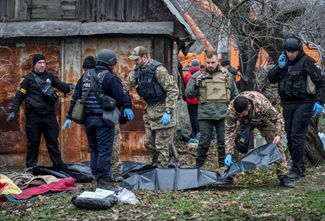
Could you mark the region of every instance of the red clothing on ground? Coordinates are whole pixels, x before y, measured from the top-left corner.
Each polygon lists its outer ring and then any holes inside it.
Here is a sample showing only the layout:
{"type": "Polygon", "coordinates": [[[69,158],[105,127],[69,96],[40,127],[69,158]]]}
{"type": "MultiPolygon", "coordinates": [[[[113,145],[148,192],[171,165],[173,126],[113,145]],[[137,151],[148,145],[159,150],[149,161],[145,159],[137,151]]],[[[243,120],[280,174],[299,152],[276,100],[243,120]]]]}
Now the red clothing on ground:
{"type": "MultiPolygon", "coordinates": [[[[200,67],[198,66],[194,66],[190,67],[190,70],[185,74],[184,79],[185,84],[187,85],[189,81],[193,74],[200,70],[200,67]]],[[[186,98],[186,102],[190,104],[198,104],[198,98],[186,98]]]]}
{"type": "Polygon", "coordinates": [[[18,194],[10,194],[17,200],[19,200],[31,198],[31,197],[44,194],[48,192],[59,192],[73,190],[77,187],[74,187],[75,180],[72,178],[65,178],[63,179],[58,180],[60,181],[49,183],[51,184],[45,184],[38,186],[25,189],[22,193],[18,194]]]}

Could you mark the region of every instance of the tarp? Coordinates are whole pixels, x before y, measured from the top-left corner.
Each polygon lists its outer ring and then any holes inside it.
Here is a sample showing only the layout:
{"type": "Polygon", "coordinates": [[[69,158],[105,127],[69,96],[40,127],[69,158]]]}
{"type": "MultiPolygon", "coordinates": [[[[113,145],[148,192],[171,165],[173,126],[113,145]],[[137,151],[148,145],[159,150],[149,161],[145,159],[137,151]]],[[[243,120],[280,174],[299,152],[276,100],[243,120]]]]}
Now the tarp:
{"type": "Polygon", "coordinates": [[[92,177],[91,170],[89,166],[89,162],[84,162],[86,163],[80,163],[66,164],[66,169],[59,170],[53,167],[37,166],[33,168],[31,172],[36,176],[39,175],[52,175],[58,178],[67,178],[71,177],[75,179],[77,183],[78,182],[90,182],[92,181],[92,177]]]}
{"type": "Polygon", "coordinates": [[[122,166],[122,170],[121,174],[124,178],[123,187],[132,190],[142,189],[149,190],[181,190],[197,188],[210,184],[219,184],[221,185],[226,183],[226,178],[231,177],[239,173],[248,171],[252,169],[269,165],[281,159],[281,154],[276,144],[266,144],[250,152],[237,162],[233,163],[222,176],[218,173],[198,168],[181,168],[177,167],[163,168],[157,168],[147,164],[132,162],[125,162],[122,166]]]}

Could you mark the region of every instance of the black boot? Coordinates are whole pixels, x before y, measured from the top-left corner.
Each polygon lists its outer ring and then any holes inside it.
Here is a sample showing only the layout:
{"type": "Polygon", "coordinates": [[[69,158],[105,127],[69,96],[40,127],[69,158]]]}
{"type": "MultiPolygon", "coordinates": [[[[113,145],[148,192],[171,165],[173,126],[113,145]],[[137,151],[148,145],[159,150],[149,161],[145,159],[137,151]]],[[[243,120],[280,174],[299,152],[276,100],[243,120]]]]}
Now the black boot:
{"type": "Polygon", "coordinates": [[[297,180],[303,177],[305,177],[305,174],[303,173],[299,173],[293,170],[288,173],[288,178],[292,180],[297,180]]]}
{"type": "Polygon", "coordinates": [[[223,182],[224,180],[224,185],[229,186],[233,185],[234,183],[234,178],[232,177],[228,177],[224,178],[223,182]]]}
{"type": "Polygon", "coordinates": [[[112,184],[111,179],[112,178],[108,176],[106,177],[107,176],[103,177],[105,176],[102,176],[98,177],[98,183],[97,188],[99,188],[109,190],[113,190],[113,192],[115,188],[114,187],[112,184]]]}
{"type": "Polygon", "coordinates": [[[98,176],[93,176],[93,178],[91,184],[91,190],[94,191],[95,191],[98,186],[98,176]]]}
{"type": "Polygon", "coordinates": [[[282,178],[281,177],[279,185],[286,188],[294,188],[294,184],[292,180],[287,176],[282,178]]]}
{"type": "Polygon", "coordinates": [[[124,180],[123,177],[118,174],[113,174],[111,177],[111,181],[114,182],[122,182],[124,180]]]}

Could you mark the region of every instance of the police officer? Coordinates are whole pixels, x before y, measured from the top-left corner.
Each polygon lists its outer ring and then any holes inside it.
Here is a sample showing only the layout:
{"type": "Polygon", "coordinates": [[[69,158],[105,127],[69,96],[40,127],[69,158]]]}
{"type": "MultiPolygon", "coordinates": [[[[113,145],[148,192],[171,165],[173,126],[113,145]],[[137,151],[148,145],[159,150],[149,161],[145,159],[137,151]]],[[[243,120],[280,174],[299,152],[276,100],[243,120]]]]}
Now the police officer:
{"type": "Polygon", "coordinates": [[[129,90],[137,85],[137,92],[144,100],[147,104],[144,110],[144,122],[145,130],[144,145],[151,155],[152,159],[152,164],[163,168],[169,164],[169,158],[170,154],[169,151],[172,144],[174,129],[176,125],[176,119],[175,112],[176,104],[179,92],[174,78],[160,62],[150,58],[147,49],[141,46],[137,46],[131,53],[130,59],[135,63],[136,67],[128,76],[124,83],[126,90],[129,90]]]}
{"type": "Polygon", "coordinates": [[[7,118],[7,123],[12,121],[17,113],[22,102],[25,101],[26,109],[26,124],[27,146],[26,169],[37,166],[39,148],[42,132],[44,135],[46,144],[53,166],[63,170],[64,166],[58,146],[58,125],[55,114],[55,104],[58,97],[53,88],[53,87],[64,93],[70,92],[75,87],[71,84],[62,83],[54,74],[46,71],[46,63],[44,55],[40,54],[35,54],[32,59],[33,67],[32,72],[24,76],[16,94],[12,107],[12,111],[7,118]]]}
{"type": "Polygon", "coordinates": [[[186,88],[186,96],[190,98],[199,97],[198,117],[201,136],[197,150],[196,162],[196,166],[200,167],[204,165],[212,138],[212,132],[214,126],[216,128],[218,149],[218,159],[219,167],[224,166],[225,150],[224,130],[225,126],[225,120],[228,102],[236,96],[238,92],[234,79],[228,71],[220,65],[220,62],[215,52],[207,52],[205,59],[206,66],[204,71],[196,72],[191,78],[186,88]]]}
{"type": "Polygon", "coordinates": [[[268,76],[271,83],[278,83],[280,96],[283,109],[283,113],[285,121],[285,127],[289,149],[292,160],[292,167],[289,176],[292,179],[298,179],[305,176],[306,167],[304,161],[304,155],[305,135],[312,116],[314,114],[318,116],[324,109],[325,95],[325,80],[324,75],[320,69],[318,64],[309,56],[304,53],[302,40],[296,36],[291,36],[286,38],[283,45],[284,51],[280,56],[274,68],[269,71],[268,76]]]}
{"type": "Polygon", "coordinates": [[[90,159],[90,165],[93,177],[93,189],[99,188],[108,189],[112,189],[113,187],[111,178],[112,174],[112,148],[114,140],[114,127],[106,124],[102,117],[103,111],[102,103],[98,99],[103,95],[107,95],[115,99],[117,103],[117,107],[122,110],[123,115],[128,120],[132,120],[134,116],[131,106],[131,101],[129,96],[123,88],[120,78],[113,72],[112,68],[117,62],[116,55],[112,50],[106,49],[102,49],[96,56],[96,65],[95,69],[91,69],[84,73],[77,83],[75,91],[73,95],[67,115],[67,119],[62,129],[65,130],[66,128],[71,126],[71,119],[72,111],[75,105],[76,101],[86,94],[90,87],[94,87],[94,78],[97,78],[99,87],[98,91],[91,90],[85,101],[85,127],[91,154],[90,159]]]}
{"type": "Polygon", "coordinates": [[[268,99],[260,93],[256,91],[246,91],[241,93],[229,104],[227,112],[225,132],[226,155],[225,162],[226,167],[232,165],[232,156],[234,153],[234,146],[242,155],[248,153],[250,132],[251,133],[255,127],[261,132],[262,136],[266,139],[268,143],[274,143],[278,145],[282,157],[280,161],[276,163],[276,170],[280,185],[289,188],[293,188],[294,186],[287,175],[287,163],[283,145],[280,143],[281,137],[284,133],[284,122],[283,118],[279,112],[277,112],[268,99]]]}

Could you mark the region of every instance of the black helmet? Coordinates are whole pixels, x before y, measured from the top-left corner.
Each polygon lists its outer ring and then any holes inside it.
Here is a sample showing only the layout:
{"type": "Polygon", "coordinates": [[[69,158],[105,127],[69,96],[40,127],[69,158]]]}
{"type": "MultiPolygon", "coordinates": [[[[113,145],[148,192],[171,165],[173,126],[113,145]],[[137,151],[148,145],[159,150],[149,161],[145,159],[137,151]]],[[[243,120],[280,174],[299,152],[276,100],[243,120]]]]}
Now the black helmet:
{"type": "Polygon", "coordinates": [[[294,51],[303,50],[303,43],[301,39],[299,37],[295,36],[291,36],[287,38],[286,38],[283,44],[283,48],[287,51],[294,51]]]}
{"type": "Polygon", "coordinates": [[[96,56],[96,63],[103,63],[109,66],[115,65],[117,61],[115,52],[109,49],[103,49],[97,53],[96,56]]]}

